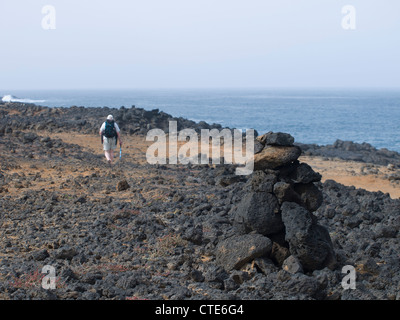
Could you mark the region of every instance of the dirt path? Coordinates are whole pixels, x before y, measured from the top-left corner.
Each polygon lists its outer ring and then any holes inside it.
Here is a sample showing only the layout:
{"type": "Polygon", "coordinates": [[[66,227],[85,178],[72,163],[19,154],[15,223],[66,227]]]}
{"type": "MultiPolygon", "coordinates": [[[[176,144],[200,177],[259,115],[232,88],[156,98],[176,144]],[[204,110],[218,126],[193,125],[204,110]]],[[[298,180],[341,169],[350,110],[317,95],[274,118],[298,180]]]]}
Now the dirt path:
{"type": "MultiPolygon", "coordinates": [[[[368,165],[364,163],[358,162],[339,160],[325,160],[320,157],[309,157],[303,156],[298,160],[309,164],[313,169],[321,174],[323,182],[329,179],[334,180],[347,186],[353,186],[370,191],[380,191],[390,194],[392,198],[400,198],[400,185],[389,181],[386,176],[392,173],[387,167],[376,165],[368,165]]],[[[123,157],[128,157],[133,161],[143,164],[146,160],[146,149],[152,142],[146,142],[144,137],[140,136],[132,136],[124,139],[123,152],[123,157]]],[[[83,147],[88,151],[98,154],[103,154],[99,136],[94,135],[72,134],[61,133],[57,134],[52,134],[53,137],[61,139],[65,142],[70,143],[77,144],[83,147]]]]}

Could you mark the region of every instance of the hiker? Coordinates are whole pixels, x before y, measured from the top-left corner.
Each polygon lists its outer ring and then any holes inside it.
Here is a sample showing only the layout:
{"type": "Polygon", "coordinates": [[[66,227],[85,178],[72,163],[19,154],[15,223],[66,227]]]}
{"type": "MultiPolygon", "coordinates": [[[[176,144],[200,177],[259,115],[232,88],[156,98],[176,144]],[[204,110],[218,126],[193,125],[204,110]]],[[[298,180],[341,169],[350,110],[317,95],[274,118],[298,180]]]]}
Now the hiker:
{"type": "Polygon", "coordinates": [[[99,132],[102,138],[103,148],[105,152],[105,156],[111,167],[114,156],[114,151],[116,148],[119,139],[120,146],[122,146],[122,142],[120,134],[120,130],[112,115],[108,115],[106,121],[102,125],[99,132]]]}

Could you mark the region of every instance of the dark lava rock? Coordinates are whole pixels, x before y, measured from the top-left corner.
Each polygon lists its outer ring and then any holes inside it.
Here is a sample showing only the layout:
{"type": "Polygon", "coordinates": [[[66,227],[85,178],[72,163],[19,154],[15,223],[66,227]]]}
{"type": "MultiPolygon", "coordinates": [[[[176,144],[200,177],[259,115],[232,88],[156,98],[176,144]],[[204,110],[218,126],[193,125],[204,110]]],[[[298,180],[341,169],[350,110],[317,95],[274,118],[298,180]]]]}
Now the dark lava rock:
{"type": "Polygon", "coordinates": [[[274,185],[277,181],[277,176],[274,174],[266,174],[264,171],[258,170],[253,172],[253,173],[248,181],[249,187],[250,185],[251,190],[258,192],[272,192],[273,190],[274,185]]]}
{"type": "Polygon", "coordinates": [[[32,253],[32,258],[37,261],[42,261],[46,259],[46,258],[50,256],[47,250],[45,249],[43,249],[32,253]]]}
{"type": "Polygon", "coordinates": [[[261,136],[257,137],[257,140],[264,145],[270,145],[285,146],[289,146],[293,145],[294,141],[294,139],[290,134],[279,132],[273,133],[275,132],[269,132],[261,136]]]}
{"type": "Polygon", "coordinates": [[[282,266],[282,265],[286,258],[287,258],[291,255],[290,254],[289,248],[288,248],[282,244],[277,242],[273,242],[271,253],[271,258],[277,265],[282,266]]]}
{"type": "Polygon", "coordinates": [[[70,260],[79,253],[75,250],[75,249],[68,246],[64,246],[56,250],[53,255],[56,259],[70,260]]]}
{"type": "Polygon", "coordinates": [[[300,163],[296,168],[289,176],[295,183],[301,183],[305,184],[313,182],[318,182],[320,181],[322,176],[318,173],[313,170],[308,164],[304,163],[300,163]]]}
{"type": "Polygon", "coordinates": [[[303,268],[300,262],[296,256],[291,255],[283,261],[282,265],[282,269],[292,274],[301,273],[303,273],[303,268]]]}
{"type": "Polygon", "coordinates": [[[260,152],[261,152],[264,147],[264,145],[260,142],[257,140],[255,140],[254,143],[254,154],[256,154],[260,152]]]}
{"type": "Polygon", "coordinates": [[[299,194],[295,192],[292,186],[292,184],[284,182],[278,182],[274,185],[273,190],[273,192],[279,201],[280,205],[281,204],[286,201],[291,202],[301,203],[301,198],[299,194]]]}
{"type": "Polygon", "coordinates": [[[218,244],[216,250],[216,260],[217,264],[225,268],[226,271],[230,271],[234,269],[239,269],[247,263],[261,256],[267,256],[270,254],[272,247],[272,243],[270,239],[259,234],[245,234],[247,235],[236,236],[226,239],[219,243],[218,244]]]}
{"type": "Polygon", "coordinates": [[[311,183],[307,183],[309,184],[296,184],[294,187],[295,192],[300,195],[301,200],[302,202],[309,211],[313,212],[317,210],[321,205],[323,201],[323,195],[321,191],[315,184],[311,183]]]}
{"type": "Polygon", "coordinates": [[[310,270],[321,269],[327,266],[334,269],[336,261],[332,243],[327,229],[316,222],[316,218],[309,211],[295,203],[289,202],[284,202],[281,207],[282,211],[282,219],[285,226],[286,233],[285,238],[289,244],[290,252],[299,259],[300,262],[306,270],[310,270]]]}
{"type": "Polygon", "coordinates": [[[182,237],[185,240],[187,240],[199,245],[202,243],[203,239],[203,231],[202,226],[199,225],[195,227],[190,227],[186,229],[182,237]]]}
{"type": "Polygon", "coordinates": [[[117,191],[122,191],[126,190],[130,188],[130,186],[126,180],[122,180],[118,182],[117,187],[117,191]]]}
{"type": "Polygon", "coordinates": [[[39,137],[34,133],[30,133],[32,132],[24,134],[23,139],[24,142],[27,143],[31,143],[39,137]]]}
{"type": "Polygon", "coordinates": [[[248,233],[252,231],[265,235],[277,233],[283,229],[284,225],[283,225],[281,216],[279,213],[279,204],[277,198],[270,193],[264,192],[251,192],[244,195],[241,201],[232,211],[232,215],[234,218],[234,223],[238,230],[248,233]]]}

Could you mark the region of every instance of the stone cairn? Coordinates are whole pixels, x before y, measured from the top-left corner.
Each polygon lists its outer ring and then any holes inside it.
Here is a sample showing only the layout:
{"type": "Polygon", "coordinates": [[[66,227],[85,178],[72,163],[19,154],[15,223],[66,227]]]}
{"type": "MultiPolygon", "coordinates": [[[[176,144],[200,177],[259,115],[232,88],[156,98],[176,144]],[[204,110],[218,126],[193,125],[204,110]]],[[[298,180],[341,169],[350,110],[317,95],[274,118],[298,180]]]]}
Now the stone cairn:
{"type": "Polygon", "coordinates": [[[309,272],[327,267],[333,270],[336,266],[336,260],[330,236],[326,228],[318,224],[317,219],[313,212],[317,210],[322,203],[322,193],[314,183],[321,181],[321,175],[317,173],[308,165],[297,161],[302,152],[299,147],[294,145],[294,139],[290,134],[270,132],[256,138],[255,142],[254,171],[246,184],[244,196],[238,204],[230,212],[236,232],[234,236],[228,238],[218,243],[216,251],[216,261],[228,271],[243,269],[249,263],[255,263],[262,270],[262,264],[273,262],[290,273],[309,272]]]}

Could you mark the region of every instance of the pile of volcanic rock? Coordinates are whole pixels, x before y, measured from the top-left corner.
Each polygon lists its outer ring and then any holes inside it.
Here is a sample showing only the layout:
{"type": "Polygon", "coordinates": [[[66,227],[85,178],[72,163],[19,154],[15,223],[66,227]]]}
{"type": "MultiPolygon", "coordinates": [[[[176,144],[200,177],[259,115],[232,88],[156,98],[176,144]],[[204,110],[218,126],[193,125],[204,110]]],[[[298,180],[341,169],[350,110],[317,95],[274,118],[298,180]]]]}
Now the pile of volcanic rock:
{"type": "Polygon", "coordinates": [[[290,273],[309,272],[327,267],[334,270],[337,264],[330,236],[327,229],[317,222],[317,217],[313,214],[323,202],[322,193],[315,184],[321,180],[321,175],[317,173],[308,165],[297,161],[302,152],[299,147],[294,145],[294,139],[290,134],[269,132],[255,139],[254,171],[248,180],[241,201],[231,209],[230,213],[235,229],[234,235],[219,242],[216,249],[216,262],[228,271],[239,270],[246,267],[248,263],[256,264],[262,270],[265,263],[272,262],[290,273]]]}

